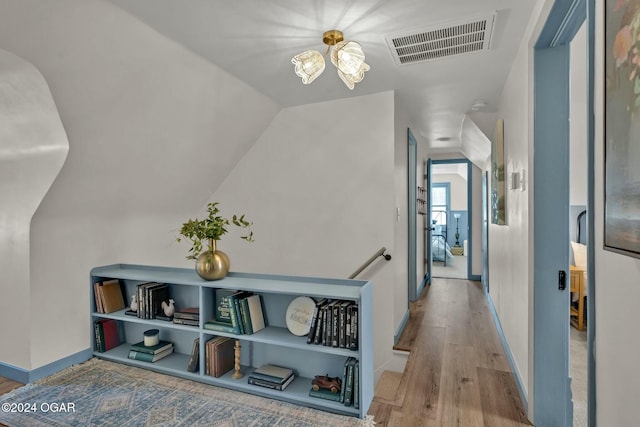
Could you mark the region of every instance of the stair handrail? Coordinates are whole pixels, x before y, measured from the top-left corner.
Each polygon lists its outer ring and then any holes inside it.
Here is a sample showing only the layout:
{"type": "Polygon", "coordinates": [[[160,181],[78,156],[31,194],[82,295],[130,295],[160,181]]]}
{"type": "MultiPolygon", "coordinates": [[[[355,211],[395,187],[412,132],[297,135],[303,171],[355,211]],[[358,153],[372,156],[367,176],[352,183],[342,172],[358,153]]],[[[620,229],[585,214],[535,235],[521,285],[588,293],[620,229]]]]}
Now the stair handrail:
{"type": "Polygon", "coordinates": [[[391,255],[389,254],[385,254],[386,249],[387,248],[383,247],[380,249],[364,263],[353,273],[349,276],[349,279],[353,279],[364,270],[374,261],[380,256],[384,257],[387,261],[391,260],[391,255]]]}

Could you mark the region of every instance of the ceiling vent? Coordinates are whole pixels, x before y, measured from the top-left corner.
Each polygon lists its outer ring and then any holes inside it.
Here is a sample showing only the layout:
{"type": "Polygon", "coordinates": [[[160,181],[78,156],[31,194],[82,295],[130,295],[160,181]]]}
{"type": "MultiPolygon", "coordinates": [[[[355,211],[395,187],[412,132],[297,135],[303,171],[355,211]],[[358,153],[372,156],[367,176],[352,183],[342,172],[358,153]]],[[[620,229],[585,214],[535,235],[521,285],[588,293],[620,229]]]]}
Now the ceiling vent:
{"type": "Polygon", "coordinates": [[[397,65],[407,65],[462,54],[489,49],[495,18],[495,14],[487,16],[450,23],[445,26],[440,26],[389,35],[385,37],[397,65]]]}

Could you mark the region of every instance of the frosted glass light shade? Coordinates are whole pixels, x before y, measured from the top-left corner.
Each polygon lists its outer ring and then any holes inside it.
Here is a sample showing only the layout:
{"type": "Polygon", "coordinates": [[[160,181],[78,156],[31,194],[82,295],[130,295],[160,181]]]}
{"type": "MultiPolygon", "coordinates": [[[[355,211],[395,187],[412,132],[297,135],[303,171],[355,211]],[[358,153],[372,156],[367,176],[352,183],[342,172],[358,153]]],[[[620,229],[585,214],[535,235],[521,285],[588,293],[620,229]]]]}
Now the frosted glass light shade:
{"type": "Polygon", "coordinates": [[[295,72],[302,80],[303,84],[310,84],[325,70],[325,61],[323,56],[320,52],[313,50],[309,50],[294,56],[291,61],[295,66],[295,72]]]}
{"type": "Polygon", "coordinates": [[[336,66],[339,76],[349,89],[354,90],[355,84],[363,80],[365,72],[370,70],[370,66],[365,63],[365,54],[361,47],[357,42],[349,41],[344,41],[336,44],[331,54],[332,63],[336,66]]]}

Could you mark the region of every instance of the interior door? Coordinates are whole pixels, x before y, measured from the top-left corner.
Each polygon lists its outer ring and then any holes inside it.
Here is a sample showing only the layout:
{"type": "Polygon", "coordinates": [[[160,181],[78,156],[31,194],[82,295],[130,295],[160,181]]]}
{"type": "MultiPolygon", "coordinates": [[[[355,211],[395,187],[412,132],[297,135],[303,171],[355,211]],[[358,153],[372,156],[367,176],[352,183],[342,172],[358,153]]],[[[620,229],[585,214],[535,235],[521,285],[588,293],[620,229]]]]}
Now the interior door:
{"type": "Polygon", "coordinates": [[[425,238],[425,257],[424,261],[425,265],[425,277],[427,285],[431,283],[432,271],[432,246],[431,242],[432,236],[431,217],[432,219],[431,182],[431,170],[432,162],[429,158],[425,163],[425,185],[426,199],[424,228],[425,238]]]}

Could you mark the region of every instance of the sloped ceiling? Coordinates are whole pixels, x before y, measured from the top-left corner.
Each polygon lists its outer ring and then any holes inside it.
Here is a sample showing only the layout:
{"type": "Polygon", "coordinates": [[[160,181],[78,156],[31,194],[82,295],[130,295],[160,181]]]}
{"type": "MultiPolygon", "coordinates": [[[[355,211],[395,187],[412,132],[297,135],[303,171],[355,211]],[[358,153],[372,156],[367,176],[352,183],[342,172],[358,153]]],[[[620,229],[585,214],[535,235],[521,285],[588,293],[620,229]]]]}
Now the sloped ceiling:
{"type": "MultiPolygon", "coordinates": [[[[330,0],[301,1],[295,0],[262,1],[240,0],[225,2],[198,0],[183,2],[172,0],[111,0],[163,34],[230,72],[285,107],[390,90],[395,90],[406,107],[419,138],[431,145],[443,138],[448,138],[450,152],[461,145],[465,118],[475,100],[483,100],[488,104],[483,110],[484,115],[494,113],[505,80],[527,24],[534,1],[482,0],[352,0],[348,1],[330,0]],[[495,23],[491,38],[490,49],[411,65],[397,66],[385,39],[387,35],[409,30],[441,26],[452,22],[495,14],[495,23]],[[294,72],[289,58],[306,49],[325,50],[321,40],[323,32],[332,29],[342,30],[346,38],[360,42],[366,53],[366,60],[371,69],[353,91],[349,91],[341,82],[330,64],[322,75],[310,85],[304,86],[294,72]]],[[[495,120],[494,116],[491,121],[479,123],[480,129],[489,136],[495,120]]]]}

